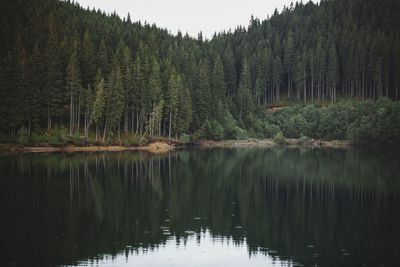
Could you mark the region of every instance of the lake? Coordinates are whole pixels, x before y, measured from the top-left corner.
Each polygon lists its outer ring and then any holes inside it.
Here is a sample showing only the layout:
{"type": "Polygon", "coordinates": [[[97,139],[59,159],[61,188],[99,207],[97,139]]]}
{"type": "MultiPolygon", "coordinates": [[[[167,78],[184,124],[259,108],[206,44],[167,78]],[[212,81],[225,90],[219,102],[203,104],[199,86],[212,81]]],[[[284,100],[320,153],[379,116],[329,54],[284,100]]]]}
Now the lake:
{"type": "Polygon", "coordinates": [[[207,149],[195,148],[154,155],[145,152],[18,154],[0,155],[1,261],[0,266],[400,266],[400,155],[347,149],[260,148],[223,148],[207,149]]]}

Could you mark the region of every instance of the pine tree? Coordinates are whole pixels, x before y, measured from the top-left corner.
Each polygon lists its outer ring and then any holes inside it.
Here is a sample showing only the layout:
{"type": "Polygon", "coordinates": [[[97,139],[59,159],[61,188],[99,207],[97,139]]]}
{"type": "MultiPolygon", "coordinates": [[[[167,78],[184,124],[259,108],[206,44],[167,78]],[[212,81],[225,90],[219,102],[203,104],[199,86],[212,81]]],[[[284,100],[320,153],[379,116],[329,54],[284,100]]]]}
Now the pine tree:
{"type": "Polygon", "coordinates": [[[41,112],[41,90],[43,87],[43,63],[39,48],[37,43],[36,43],[31,57],[29,70],[30,69],[31,80],[31,85],[29,86],[28,99],[29,115],[30,113],[28,130],[30,133],[32,129],[38,129],[40,120],[41,112]]]}
{"type": "Polygon", "coordinates": [[[176,120],[178,108],[178,91],[179,89],[177,83],[177,78],[174,70],[172,71],[171,72],[170,77],[168,85],[168,89],[166,97],[166,107],[168,111],[169,115],[168,122],[169,120],[168,135],[170,139],[172,134],[176,126],[176,120]]]}
{"type": "Polygon", "coordinates": [[[111,73],[109,77],[107,88],[106,97],[106,115],[104,128],[103,139],[104,142],[106,134],[109,130],[113,131],[113,130],[117,129],[118,133],[118,139],[120,139],[120,124],[123,111],[125,104],[123,82],[121,70],[116,60],[116,64],[111,73]]]}
{"type": "Polygon", "coordinates": [[[50,15],[50,32],[49,37],[47,41],[45,52],[46,80],[47,84],[43,91],[44,101],[43,106],[47,107],[46,108],[47,122],[47,131],[51,130],[52,126],[52,119],[53,115],[62,115],[60,111],[60,107],[62,106],[63,98],[63,79],[64,73],[62,67],[60,48],[58,42],[58,35],[56,31],[54,19],[52,15],[50,15]]]}
{"type": "Polygon", "coordinates": [[[182,77],[178,74],[176,81],[177,86],[178,90],[178,112],[176,122],[176,133],[178,134],[187,133],[192,119],[192,104],[190,92],[182,77]]]}
{"type": "Polygon", "coordinates": [[[198,66],[197,85],[194,92],[193,100],[194,106],[193,105],[194,111],[194,117],[192,122],[193,124],[192,126],[194,131],[200,128],[203,123],[210,117],[211,105],[210,107],[211,101],[210,95],[209,78],[209,71],[207,62],[200,61],[198,66]]]}
{"type": "Polygon", "coordinates": [[[148,95],[149,113],[150,111],[148,125],[150,125],[149,132],[152,137],[154,133],[157,128],[154,128],[154,121],[159,118],[158,116],[162,116],[162,114],[154,113],[153,114],[153,110],[158,112],[158,108],[161,106],[160,102],[162,99],[162,92],[161,88],[162,88],[159,64],[155,58],[153,58],[148,84],[148,95]],[[157,115],[156,119],[153,115],[157,115]]]}
{"type": "Polygon", "coordinates": [[[339,79],[339,75],[338,64],[337,55],[336,51],[335,44],[332,42],[330,46],[328,58],[328,65],[327,80],[327,84],[329,88],[329,92],[331,100],[332,103],[336,101],[336,87],[338,83],[339,79]]]}
{"type": "MultiPolygon", "coordinates": [[[[131,54],[130,49],[126,46],[124,49],[123,53],[122,70],[123,80],[123,84],[125,95],[124,122],[124,128],[125,134],[128,134],[129,120],[129,112],[133,110],[131,107],[133,106],[133,93],[134,95],[133,88],[134,83],[133,70],[133,66],[131,54]]],[[[132,116],[133,118],[133,113],[132,116]]]]}
{"type": "Polygon", "coordinates": [[[295,52],[295,48],[293,36],[293,32],[289,30],[288,36],[286,41],[285,54],[285,58],[284,65],[285,69],[288,79],[287,83],[288,89],[288,97],[289,99],[292,92],[293,74],[295,66],[295,59],[296,57],[295,52]]]}
{"type": "Polygon", "coordinates": [[[77,126],[79,123],[78,119],[79,119],[80,102],[79,96],[81,92],[81,86],[80,75],[78,66],[78,62],[76,53],[75,52],[71,55],[67,69],[66,85],[66,89],[69,94],[70,98],[70,106],[69,104],[70,112],[70,134],[72,134],[78,130],[77,126]],[[78,101],[75,100],[78,96],[78,101]]]}
{"type": "Polygon", "coordinates": [[[215,106],[221,99],[221,101],[225,101],[226,95],[226,91],[225,76],[222,62],[220,57],[218,55],[215,61],[212,75],[211,88],[212,86],[211,94],[216,97],[213,100],[215,106]]]}
{"type": "Polygon", "coordinates": [[[227,91],[227,95],[228,99],[231,99],[233,95],[236,91],[236,87],[237,79],[235,63],[235,57],[232,49],[230,45],[231,44],[228,44],[224,52],[224,66],[226,83],[227,91]]]}
{"type": "Polygon", "coordinates": [[[247,62],[246,58],[243,63],[238,90],[236,98],[237,98],[237,106],[239,110],[239,117],[244,117],[249,114],[253,112],[253,102],[250,90],[251,88],[251,81],[249,68],[247,62]]]}
{"type": "MultiPolygon", "coordinates": [[[[90,38],[88,28],[85,32],[80,50],[80,65],[82,85],[84,87],[88,85],[93,85],[95,76],[96,68],[94,52],[94,48],[90,38]]],[[[101,61],[104,61],[104,55],[100,55],[101,61]]],[[[101,50],[104,49],[101,46],[101,50]]],[[[105,53],[102,50],[101,53],[105,53]]]]}

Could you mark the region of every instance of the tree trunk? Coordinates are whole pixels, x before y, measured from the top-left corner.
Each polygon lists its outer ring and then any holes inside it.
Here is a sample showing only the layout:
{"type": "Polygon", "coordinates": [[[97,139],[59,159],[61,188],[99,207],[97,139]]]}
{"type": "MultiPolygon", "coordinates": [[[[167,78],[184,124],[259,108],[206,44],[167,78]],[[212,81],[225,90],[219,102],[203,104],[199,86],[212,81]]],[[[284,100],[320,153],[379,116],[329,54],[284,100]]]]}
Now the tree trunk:
{"type": "Polygon", "coordinates": [[[120,141],[120,124],[121,124],[119,121],[118,126],[118,141],[120,141]]]}
{"type": "Polygon", "coordinates": [[[47,111],[47,131],[50,131],[51,129],[51,118],[50,111],[50,107],[48,104],[47,111]]]}
{"type": "Polygon", "coordinates": [[[74,105],[73,97],[74,99],[73,94],[73,93],[71,90],[70,101],[70,135],[72,135],[74,124],[74,106],[73,103],[74,105]]]}
{"type": "Polygon", "coordinates": [[[31,118],[29,118],[28,125],[28,136],[31,137],[31,118]]]}
{"type": "Polygon", "coordinates": [[[107,126],[107,115],[106,118],[104,126],[103,137],[102,141],[103,140],[104,143],[105,139],[105,138],[107,126]]]}
{"type": "Polygon", "coordinates": [[[170,116],[169,121],[169,136],[168,134],[169,138],[171,138],[171,134],[172,124],[172,110],[170,110],[170,114],[169,118],[170,116]]]}
{"type": "Polygon", "coordinates": [[[134,131],[134,109],[132,109],[131,116],[131,132],[133,135],[134,131]]]}
{"type": "Polygon", "coordinates": [[[81,92],[79,92],[78,106],[77,115],[77,131],[79,134],[80,122],[80,113],[81,97],[81,92]]]}
{"type": "Polygon", "coordinates": [[[129,118],[129,114],[127,109],[126,107],[125,115],[124,130],[126,135],[128,134],[128,130],[129,118]]]}
{"type": "Polygon", "coordinates": [[[306,104],[306,84],[307,82],[306,77],[306,73],[305,68],[303,73],[304,75],[304,104],[306,104]]]}
{"type": "Polygon", "coordinates": [[[314,90],[313,85],[314,87],[313,76],[314,76],[312,72],[311,73],[311,102],[313,103],[314,98],[313,95],[313,88],[314,90]]]}

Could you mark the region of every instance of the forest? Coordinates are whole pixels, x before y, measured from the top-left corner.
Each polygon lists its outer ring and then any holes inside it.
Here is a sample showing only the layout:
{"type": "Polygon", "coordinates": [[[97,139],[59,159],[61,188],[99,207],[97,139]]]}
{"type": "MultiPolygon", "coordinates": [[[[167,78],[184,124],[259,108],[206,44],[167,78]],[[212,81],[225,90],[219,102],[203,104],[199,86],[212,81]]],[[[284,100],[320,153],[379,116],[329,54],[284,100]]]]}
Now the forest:
{"type": "Polygon", "coordinates": [[[107,144],[137,145],[140,136],[176,138],[186,142],[202,139],[228,139],[288,137],[293,138],[348,139],[355,144],[364,145],[371,144],[400,145],[400,105],[399,101],[400,67],[400,2],[396,0],[321,0],[318,4],[311,2],[297,2],[262,20],[251,16],[248,26],[216,33],[209,39],[204,38],[201,31],[196,39],[180,32],[174,36],[166,29],[135,20],[129,13],[122,19],[115,13],[108,14],[103,11],[86,9],[71,1],[43,0],[0,1],[0,143],[52,144],[97,142],[107,144]]]}

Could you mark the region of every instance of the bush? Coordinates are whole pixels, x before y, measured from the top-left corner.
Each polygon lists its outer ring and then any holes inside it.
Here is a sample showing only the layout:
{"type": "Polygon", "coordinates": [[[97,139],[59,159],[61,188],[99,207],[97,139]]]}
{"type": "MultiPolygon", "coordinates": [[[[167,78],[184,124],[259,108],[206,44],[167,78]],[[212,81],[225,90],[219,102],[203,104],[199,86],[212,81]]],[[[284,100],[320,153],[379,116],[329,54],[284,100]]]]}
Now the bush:
{"type": "Polygon", "coordinates": [[[280,130],[279,126],[272,124],[265,124],[263,131],[265,137],[268,138],[273,138],[276,134],[280,132],[280,130]]]}
{"type": "Polygon", "coordinates": [[[140,136],[136,135],[128,135],[126,136],[121,137],[121,144],[124,146],[129,146],[127,147],[134,146],[139,146],[140,136]]]}
{"type": "Polygon", "coordinates": [[[224,117],[222,125],[224,129],[224,138],[227,139],[235,139],[235,127],[237,127],[238,122],[235,120],[231,114],[232,113],[227,112],[224,117]]]}
{"type": "Polygon", "coordinates": [[[303,135],[301,135],[299,142],[305,144],[303,143],[308,143],[310,140],[311,139],[307,136],[303,135]]]}
{"type": "Polygon", "coordinates": [[[217,121],[213,119],[214,120],[208,121],[207,120],[206,127],[206,138],[213,140],[222,140],[224,137],[224,129],[221,124],[217,121]]]}
{"type": "Polygon", "coordinates": [[[179,139],[180,142],[184,144],[188,144],[190,141],[190,136],[188,134],[184,133],[183,135],[182,133],[179,139]]]}
{"type": "Polygon", "coordinates": [[[284,135],[293,138],[298,138],[303,134],[307,133],[309,128],[309,125],[301,114],[297,114],[293,116],[292,115],[289,120],[284,122],[282,128],[284,135]]]}
{"type": "Polygon", "coordinates": [[[85,140],[84,136],[80,136],[80,134],[79,133],[75,133],[72,137],[71,140],[74,145],[84,145],[85,141],[85,140]]]}
{"type": "Polygon", "coordinates": [[[248,138],[248,136],[245,130],[244,130],[237,126],[235,126],[233,130],[233,138],[237,140],[240,140],[248,138]]]}
{"type": "Polygon", "coordinates": [[[286,138],[283,136],[282,132],[279,132],[274,136],[273,141],[277,144],[286,144],[287,142],[286,138]]]}
{"type": "Polygon", "coordinates": [[[22,145],[27,144],[29,138],[28,134],[28,130],[23,126],[18,130],[17,135],[19,144],[22,145]]]}

